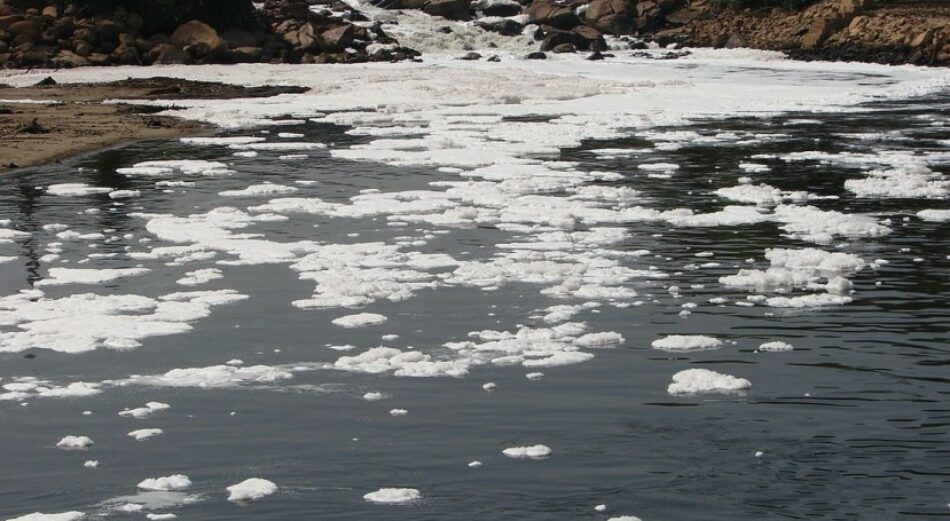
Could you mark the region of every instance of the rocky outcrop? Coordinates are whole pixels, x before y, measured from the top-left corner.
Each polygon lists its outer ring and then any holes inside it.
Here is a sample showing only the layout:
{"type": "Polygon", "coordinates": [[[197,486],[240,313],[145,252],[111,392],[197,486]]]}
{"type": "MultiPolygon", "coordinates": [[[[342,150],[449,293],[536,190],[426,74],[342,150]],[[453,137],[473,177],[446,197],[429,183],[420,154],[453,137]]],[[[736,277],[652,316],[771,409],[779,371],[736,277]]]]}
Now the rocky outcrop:
{"type": "Polygon", "coordinates": [[[783,51],[798,59],[812,59],[862,61],[896,64],[905,63],[942,66],[950,65],[950,4],[938,1],[919,0],[912,2],[893,0],[886,4],[878,4],[868,0],[823,0],[801,11],[789,11],[777,8],[755,11],[716,8],[700,0],[695,0],[665,15],[665,27],[651,34],[657,39],[692,46],[743,47],[783,51]],[[681,24],[670,22],[677,19],[681,24]]]}
{"type": "MultiPolygon", "coordinates": [[[[379,27],[363,27],[352,22],[367,19],[360,13],[339,1],[287,0],[266,0],[256,14],[257,18],[244,26],[215,27],[201,20],[187,20],[168,32],[150,32],[147,20],[139,13],[120,6],[106,12],[96,11],[81,1],[25,0],[0,0],[0,68],[38,67],[66,68],[97,65],[197,64],[255,62],[288,63],[347,63],[371,61],[395,61],[414,58],[419,53],[401,47],[379,27]],[[326,3],[327,9],[315,11],[310,6],[326,3]]],[[[439,3],[444,14],[449,14],[448,2],[461,4],[467,14],[470,0],[427,0],[439,3]]]]}

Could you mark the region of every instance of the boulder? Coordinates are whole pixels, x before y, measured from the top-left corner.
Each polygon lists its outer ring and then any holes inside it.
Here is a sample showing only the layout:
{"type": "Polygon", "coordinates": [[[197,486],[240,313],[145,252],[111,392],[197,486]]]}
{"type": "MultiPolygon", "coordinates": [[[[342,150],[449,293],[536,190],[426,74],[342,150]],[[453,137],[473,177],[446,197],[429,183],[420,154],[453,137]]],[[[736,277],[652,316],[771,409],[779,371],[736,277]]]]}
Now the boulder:
{"type": "Polygon", "coordinates": [[[697,9],[686,7],[674,11],[665,15],[665,19],[667,23],[675,25],[685,25],[695,20],[705,13],[705,11],[701,9],[697,9]]]}
{"type": "Polygon", "coordinates": [[[734,32],[730,34],[723,46],[728,49],[741,48],[747,47],[748,45],[744,38],[738,33],[734,32]]]}
{"type": "Polygon", "coordinates": [[[354,26],[350,24],[346,24],[323,31],[320,35],[320,44],[322,48],[328,51],[341,51],[348,47],[353,43],[354,37],[354,26]]]}
{"type": "Polygon", "coordinates": [[[234,49],[241,48],[248,48],[259,47],[262,42],[261,36],[240,28],[232,27],[221,32],[220,35],[224,40],[228,42],[229,46],[234,49]]]}
{"type": "Polygon", "coordinates": [[[589,5],[583,16],[584,23],[601,31],[616,35],[633,33],[635,25],[636,2],[629,0],[593,0],[589,5]]]}
{"type": "Polygon", "coordinates": [[[575,53],[576,50],[573,44],[569,43],[563,43],[551,48],[551,52],[560,54],[569,53],[575,53]]]}
{"type": "Polygon", "coordinates": [[[572,42],[577,48],[582,50],[603,51],[607,49],[607,45],[602,33],[596,29],[592,27],[582,25],[575,28],[571,31],[573,37],[572,42]]]}
{"type": "Polygon", "coordinates": [[[263,56],[263,49],[259,47],[239,47],[231,51],[232,59],[235,63],[253,63],[260,62],[263,56]]]}
{"type": "Polygon", "coordinates": [[[70,51],[62,50],[52,60],[54,66],[64,68],[72,68],[86,66],[90,63],[86,58],[70,51]]]}
{"type": "Polygon", "coordinates": [[[119,36],[124,30],[119,24],[111,20],[98,20],[95,25],[95,31],[98,37],[98,41],[101,43],[117,43],[119,36]]]}
{"type": "Polygon", "coordinates": [[[132,44],[123,43],[116,47],[112,54],[113,62],[122,65],[141,65],[141,58],[138,49],[132,44]]]}
{"type": "Polygon", "coordinates": [[[504,18],[487,21],[481,21],[477,22],[477,25],[484,30],[494,32],[508,36],[513,36],[520,35],[523,30],[523,26],[515,20],[504,18]]]}
{"type": "Polygon", "coordinates": [[[26,38],[31,42],[39,42],[42,38],[42,30],[40,24],[34,19],[27,20],[22,20],[10,24],[7,30],[12,41],[20,37],[26,38]]]}
{"type": "Polygon", "coordinates": [[[34,49],[14,53],[12,59],[21,66],[29,67],[42,66],[46,65],[49,61],[49,56],[45,51],[34,49]]]}
{"type": "Polygon", "coordinates": [[[92,53],[93,49],[92,45],[82,40],[71,40],[74,44],[73,50],[75,54],[84,57],[88,57],[92,53]]]}
{"type": "Polygon", "coordinates": [[[540,25],[549,25],[557,28],[566,30],[575,27],[580,24],[580,20],[575,11],[575,6],[573,3],[565,4],[560,3],[554,0],[534,0],[525,12],[529,17],[530,22],[540,25]]]}
{"type": "Polygon", "coordinates": [[[290,30],[284,34],[284,41],[290,44],[292,49],[299,52],[304,52],[316,51],[319,47],[319,29],[311,23],[307,23],[294,30],[290,30]]]}
{"type": "Polygon", "coordinates": [[[422,8],[422,10],[428,14],[435,16],[441,16],[445,18],[456,20],[467,20],[470,16],[471,4],[471,0],[426,0],[422,8]]]}
{"type": "Polygon", "coordinates": [[[150,50],[148,54],[148,60],[155,64],[183,64],[187,63],[187,55],[178,47],[169,43],[160,43],[150,50]]]}
{"type": "Polygon", "coordinates": [[[543,52],[533,52],[528,54],[525,58],[529,60],[543,60],[547,58],[546,54],[543,52]]]}
{"type": "Polygon", "coordinates": [[[516,0],[476,0],[472,2],[471,7],[485,16],[494,17],[506,17],[515,16],[521,13],[522,6],[516,0]]]}
{"type": "Polygon", "coordinates": [[[0,16],[0,30],[9,31],[11,25],[17,22],[23,21],[23,17],[17,14],[9,14],[11,15],[0,16]]]}
{"type": "Polygon", "coordinates": [[[185,47],[204,46],[213,51],[225,49],[227,46],[226,42],[220,37],[215,29],[204,23],[196,20],[192,20],[183,24],[176,29],[171,36],[171,42],[175,45],[184,49],[185,47]]]}

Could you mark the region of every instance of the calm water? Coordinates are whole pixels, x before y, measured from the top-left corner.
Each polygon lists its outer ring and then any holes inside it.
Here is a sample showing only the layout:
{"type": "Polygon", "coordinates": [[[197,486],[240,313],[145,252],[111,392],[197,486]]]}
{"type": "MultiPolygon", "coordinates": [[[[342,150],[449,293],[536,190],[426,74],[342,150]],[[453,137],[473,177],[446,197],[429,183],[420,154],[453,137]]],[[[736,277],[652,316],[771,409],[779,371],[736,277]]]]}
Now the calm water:
{"type": "MultiPolygon", "coordinates": [[[[527,380],[524,367],[479,366],[464,378],[411,378],[322,370],[300,372],[277,384],[224,389],[119,387],[85,398],[0,401],[0,519],[28,513],[74,510],[117,517],[143,517],[114,511],[114,505],[136,500],[136,483],[146,478],[184,473],[193,481],[187,504],[153,506],[188,520],[284,519],[500,520],[607,519],[593,507],[605,503],[610,515],[634,515],[649,520],[817,519],[828,520],[950,519],[950,366],[947,225],[913,217],[924,208],[946,208],[946,201],[856,198],[841,187],[844,179],[864,177],[853,167],[765,159],[772,171],[745,175],[735,167],[753,155],[799,152],[946,151],[950,96],[936,96],[841,114],[791,114],[765,119],[712,121],[689,128],[702,133],[777,134],[753,144],[695,144],[650,154],[650,160],[677,163],[682,168],[669,179],[646,178],[635,156],[603,159],[588,149],[653,147],[642,135],[563,151],[560,158],[628,176],[615,184],[643,190],[652,207],[715,211],[724,205],[711,191],[733,185],[742,174],[780,188],[841,197],[816,203],[823,208],[892,218],[892,235],[856,241],[847,251],[891,263],[855,274],[854,303],[827,308],[798,310],[708,304],[713,297],[743,300],[746,294],[717,283],[771,247],[813,246],[781,236],[774,224],[679,229],[663,223],[631,223],[621,250],[650,250],[651,258],[635,260],[671,274],[669,280],[636,282],[644,305],[625,308],[603,306],[576,316],[594,331],[617,331],[626,339],[617,349],[599,349],[588,363],[543,369],[544,379],[527,380]],[[673,373],[697,366],[747,378],[754,385],[747,393],[674,397],[665,392],[673,373]],[[673,334],[710,334],[727,342],[718,350],[673,354],[649,348],[658,336],[673,334]],[[225,501],[224,487],[251,477],[269,478],[280,486],[280,493],[243,507],[225,501]],[[425,499],[403,506],[373,505],[362,495],[385,486],[418,488],[425,499]],[[536,443],[551,446],[552,456],[542,461],[506,459],[503,448],[536,443]],[[172,404],[171,409],[141,421],[117,416],[117,411],[153,400],[172,404]],[[53,445],[65,434],[85,434],[97,442],[89,451],[58,451],[53,445]],[[756,346],[772,339],[792,343],[793,353],[757,353],[756,346]],[[165,434],[139,443],[126,432],[160,426],[165,434]],[[870,140],[843,134],[892,132],[902,139],[870,140]],[[366,391],[383,391],[389,399],[373,402],[361,399],[366,391]],[[700,304],[687,318],[679,316],[684,301],[700,304]],[[678,300],[667,292],[669,284],[683,288],[678,300]],[[480,387],[491,380],[499,387],[490,394],[480,387]],[[95,470],[82,467],[87,458],[100,461],[95,470]],[[710,260],[694,257],[700,250],[716,253],[710,260]],[[389,416],[396,407],[410,410],[404,417],[389,416]],[[719,267],[689,268],[713,260],[719,267]]],[[[64,243],[62,257],[74,267],[91,252],[118,254],[81,267],[133,267],[124,247],[143,251],[139,238],[151,236],[134,212],[186,215],[225,205],[261,205],[267,198],[225,199],[216,193],[268,180],[284,184],[313,179],[295,195],[343,203],[363,189],[410,190],[450,176],[434,170],[348,162],[310,151],[306,161],[278,161],[278,151],[240,159],[225,147],[194,147],[159,141],[104,151],[63,164],[6,176],[0,191],[0,218],[32,236],[0,247],[0,254],[19,258],[0,265],[0,294],[9,295],[44,278],[49,265],[40,259],[54,234],[41,226],[61,222],[85,233],[112,228],[105,239],[64,243]],[[198,179],[194,188],[153,189],[156,179],[123,177],[114,170],[148,159],[226,160],[238,174],[198,179]],[[53,198],[35,187],[79,181],[98,186],[144,191],[119,207],[105,195],[53,198]]],[[[0,384],[25,375],[60,382],[92,382],[223,363],[231,358],[268,365],[334,361],[340,354],[325,345],[377,346],[382,334],[399,334],[396,344],[438,354],[444,342],[465,340],[469,331],[539,325],[535,310],[567,302],[545,298],[535,285],[512,283],[490,293],[464,286],[423,290],[405,302],[378,301],[367,310],[390,317],[384,325],[347,330],[330,324],[342,310],[299,310],[290,301],[310,297],[314,285],[283,264],[220,267],[225,276],[195,289],[233,289],[251,296],[192,323],[191,333],[150,338],[134,351],[99,350],[71,355],[44,349],[0,354],[0,384]]],[[[367,242],[421,234],[416,227],[390,228],[382,218],[345,219],[293,214],[288,222],[257,223],[247,230],[277,241],[367,242]]],[[[98,286],[52,286],[43,289],[53,299],[81,291],[156,296],[190,289],[174,284],[184,271],[214,266],[212,259],[172,268],[158,261],[141,261],[151,273],[98,286]]],[[[486,226],[439,235],[417,249],[469,259],[488,257],[517,234],[486,226]]],[[[332,125],[312,123],[280,129],[339,147],[366,141],[332,125]]],[[[947,162],[933,169],[950,174],[947,162]]]]}

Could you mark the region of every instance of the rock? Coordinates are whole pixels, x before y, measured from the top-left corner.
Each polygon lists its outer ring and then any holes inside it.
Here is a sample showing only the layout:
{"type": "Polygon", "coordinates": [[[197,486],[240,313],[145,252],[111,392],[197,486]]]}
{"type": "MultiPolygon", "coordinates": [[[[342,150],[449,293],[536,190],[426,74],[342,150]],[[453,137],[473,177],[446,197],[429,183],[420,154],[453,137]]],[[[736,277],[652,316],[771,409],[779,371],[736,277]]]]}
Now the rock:
{"type": "Polygon", "coordinates": [[[526,59],[531,60],[543,60],[547,58],[546,54],[543,52],[532,52],[532,53],[527,54],[526,59]]]}
{"type": "Polygon", "coordinates": [[[33,49],[15,53],[12,59],[17,62],[21,66],[31,67],[34,66],[42,66],[47,64],[49,57],[45,52],[33,49]]]}
{"type": "Polygon", "coordinates": [[[175,45],[183,49],[189,47],[202,45],[213,51],[224,49],[227,47],[226,42],[220,38],[216,30],[204,23],[196,20],[192,20],[183,24],[176,29],[171,36],[171,42],[175,45]]]}
{"type": "Polygon", "coordinates": [[[251,32],[237,27],[230,27],[219,34],[227,42],[232,49],[242,48],[250,48],[259,47],[263,40],[260,35],[251,32]]]}
{"type": "Polygon", "coordinates": [[[733,32],[722,46],[728,49],[743,48],[748,46],[744,38],[738,33],[733,32]]]}
{"type": "Polygon", "coordinates": [[[319,29],[311,23],[306,23],[296,29],[288,29],[283,35],[284,41],[288,43],[293,50],[301,52],[307,52],[319,50],[319,29]]]}
{"type": "Polygon", "coordinates": [[[482,57],[479,53],[475,52],[470,52],[466,54],[459,58],[460,60],[473,61],[478,60],[482,57]]]}
{"type": "Polygon", "coordinates": [[[122,27],[117,23],[111,20],[98,20],[95,25],[95,31],[97,35],[97,41],[101,44],[118,42],[119,34],[123,32],[122,27]]]}
{"type": "Polygon", "coordinates": [[[42,34],[40,25],[33,19],[29,20],[22,20],[10,24],[7,30],[9,32],[11,40],[13,40],[22,37],[31,42],[37,42],[41,40],[42,34]]]}
{"type": "Polygon", "coordinates": [[[470,18],[471,0],[426,0],[422,8],[422,10],[428,14],[435,16],[441,16],[445,18],[457,20],[466,20],[470,18]]]}
{"type": "Polygon", "coordinates": [[[122,65],[141,65],[141,58],[138,49],[132,44],[121,43],[113,52],[112,57],[115,63],[122,65]]]}
{"type": "Polygon", "coordinates": [[[607,45],[601,32],[592,27],[586,26],[578,26],[571,31],[572,35],[572,43],[579,49],[583,50],[602,51],[607,49],[607,45]]]}
{"type": "Polygon", "coordinates": [[[574,4],[560,4],[553,0],[534,0],[526,11],[531,23],[542,25],[547,25],[566,30],[575,27],[580,24],[580,20],[575,13],[574,4]]]}
{"type": "Polygon", "coordinates": [[[496,62],[494,63],[501,62],[501,58],[497,55],[492,55],[485,61],[492,62],[496,62]]]}
{"type": "Polygon", "coordinates": [[[629,0],[593,0],[583,15],[583,22],[587,25],[607,33],[618,35],[631,33],[635,27],[635,7],[636,3],[629,0]]]}
{"type": "Polygon", "coordinates": [[[933,30],[928,30],[923,32],[912,38],[908,46],[913,49],[917,49],[924,46],[929,44],[933,38],[934,32],[933,30]]]}
{"type": "Polygon", "coordinates": [[[59,15],[58,9],[54,6],[47,6],[42,9],[41,14],[52,19],[58,19],[59,15]]]}
{"type": "Polygon", "coordinates": [[[73,51],[78,55],[83,57],[87,57],[91,54],[93,50],[92,46],[87,42],[80,40],[73,40],[74,44],[73,51]]]}
{"type": "Polygon", "coordinates": [[[155,64],[183,64],[187,63],[187,55],[178,47],[169,43],[160,43],[150,50],[148,54],[149,61],[155,64]]]}
{"type": "Polygon", "coordinates": [[[51,30],[51,31],[55,38],[60,39],[67,39],[73,36],[76,29],[76,25],[71,17],[66,17],[56,20],[51,30]]]}
{"type": "Polygon", "coordinates": [[[523,26],[515,20],[509,19],[498,19],[486,22],[482,21],[477,22],[477,25],[484,30],[494,32],[508,36],[515,36],[520,35],[523,30],[523,26]]]}
{"type": "Polygon", "coordinates": [[[110,60],[110,55],[102,53],[93,53],[87,58],[91,65],[103,66],[109,64],[110,60]]]}
{"type": "Polygon", "coordinates": [[[506,17],[515,16],[521,13],[522,7],[519,3],[513,0],[475,0],[471,5],[472,8],[479,12],[484,16],[495,17],[506,17]]]}
{"type": "Polygon", "coordinates": [[[263,49],[259,47],[239,47],[231,51],[233,57],[233,61],[237,63],[253,63],[260,62],[263,56],[263,49]]]}
{"type": "Polygon", "coordinates": [[[321,47],[328,51],[341,51],[348,47],[352,44],[354,37],[354,25],[347,24],[326,30],[320,34],[320,39],[321,47]]]}
{"type": "Polygon", "coordinates": [[[600,51],[596,51],[589,56],[588,55],[587,60],[592,61],[597,61],[604,60],[604,56],[600,51]]]}
{"type": "Polygon", "coordinates": [[[665,15],[665,19],[667,23],[675,25],[685,25],[695,20],[705,13],[705,10],[686,7],[674,11],[665,15]]]}
{"type": "Polygon", "coordinates": [[[89,61],[86,58],[71,51],[63,50],[58,53],[52,60],[55,67],[72,68],[85,66],[89,65],[89,61]]]}
{"type": "Polygon", "coordinates": [[[552,52],[560,54],[565,53],[575,53],[576,50],[573,44],[569,43],[562,43],[550,49],[552,52]]]}

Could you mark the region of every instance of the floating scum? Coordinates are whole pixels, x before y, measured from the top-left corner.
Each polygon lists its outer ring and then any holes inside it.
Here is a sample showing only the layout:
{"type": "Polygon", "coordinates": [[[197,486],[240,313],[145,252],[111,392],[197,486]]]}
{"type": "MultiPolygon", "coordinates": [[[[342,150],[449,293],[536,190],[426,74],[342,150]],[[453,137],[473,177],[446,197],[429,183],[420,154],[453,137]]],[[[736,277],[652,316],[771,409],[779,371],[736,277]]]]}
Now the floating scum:
{"type": "MultiPolygon", "coordinates": [[[[232,289],[178,292],[151,298],[133,293],[103,294],[94,287],[117,281],[126,289],[157,270],[175,270],[178,285],[228,284],[231,266],[286,265],[313,294],[290,302],[300,314],[333,309],[332,323],[357,333],[390,322],[372,306],[416,298],[423,292],[456,286],[489,293],[511,284],[526,284],[551,303],[533,312],[540,322],[503,330],[468,331],[467,340],[446,342],[436,348],[366,346],[331,361],[276,365],[235,363],[181,368],[96,382],[4,381],[2,399],[16,401],[45,397],[82,397],[125,386],[227,388],[281,386],[302,371],[330,370],[401,377],[465,377],[485,366],[518,368],[534,381],[544,375],[536,369],[575,365],[594,359],[597,350],[627,343],[619,332],[597,330],[576,315],[642,304],[642,293],[671,275],[649,264],[649,252],[624,250],[631,223],[649,222],[682,228],[771,226],[784,236],[814,245],[808,248],[763,250],[769,267],[744,269],[718,279],[723,290],[762,294],[766,305],[785,309],[848,304],[852,298],[849,278],[868,265],[861,255],[824,249],[837,242],[855,242],[887,236],[894,228],[871,215],[822,209],[822,198],[751,182],[714,191],[724,204],[712,211],[660,206],[636,190],[595,184],[624,178],[617,172],[588,170],[578,162],[542,158],[590,140],[618,139],[640,130],[660,150],[673,150],[701,139],[724,144],[769,136],[650,134],[651,128],[737,114],[763,115],[792,110],[841,111],[863,101],[928,93],[950,85],[947,71],[907,67],[791,62],[765,52],[700,50],[674,64],[620,57],[608,66],[565,56],[539,63],[506,58],[499,64],[463,62],[436,55],[428,63],[339,67],[246,65],[161,68],[162,75],[238,82],[246,85],[293,84],[312,88],[309,93],[281,96],[253,104],[240,100],[177,101],[167,112],[237,130],[305,120],[342,125],[362,140],[353,145],[292,141],[300,136],[187,138],[182,157],[137,163],[118,170],[120,176],[155,179],[156,189],[187,189],[238,173],[232,163],[189,158],[187,150],[226,146],[244,160],[265,160],[283,152],[309,151],[351,161],[434,168],[440,173],[425,189],[365,192],[344,200],[323,200],[289,184],[259,183],[217,193],[209,206],[184,215],[136,212],[152,242],[141,242],[128,256],[140,265],[111,269],[52,268],[40,287],[0,298],[0,350],[13,353],[36,347],[77,354],[101,348],[132,349],[159,335],[182,335],[219,308],[253,297],[232,289]],[[281,240],[254,227],[315,218],[337,220],[375,219],[393,229],[416,227],[421,236],[390,241],[281,240]],[[434,239],[482,226],[513,236],[477,259],[422,251],[434,239]],[[47,296],[46,285],[76,290],[65,297],[47,296]],[[195,262],[213,263],[215,267],[191,268],[195,262]]],[[[879,166],[844,187],[860,197],[908,196],[934,199],[946,196],[946,180],[925,161],[907,169],[892,158],[848,158],[814,155],[809,160],[846,160],[879,166]]],[[[752,383],[741,376],[683,366],[665,391],[674,397],[751,392],[752,383]]],[[[723,348],[718,338],[672,332],[652,342],[653,349],[683,352],[723,348]]],[[[148,76],[154,69],[119,68],[57,72],[60,83],[148,76]]],[[[227,487],[227,500],[242,503],[279,492],[273,481],[255,477],[227,487]]],[[[417,489],[384,487],[364,494],[365,501],[382,505],[417,502],[426,495],[417,489]]],[[[505,447],[503,454],[514,459],[557,458],[562,451],[553,439],[546,444],[505,447]]],[[[193,486],[187,475],[175,474],[142,480],[138,487],[150,491],[183,491],[193,486]]],[[[55,250],[106,239],[107,234],[65,226],[55,250]]],[[[114,193],[79,183],[47,186],[50,197],[83,197],[114,193]]],[[[679,175],[681,165],[644,158],[639,179],[679,175]]],[[[13,518],[44,521],[80,519],[80,512],[13,518]]],[[[18,240],[29,234],[0,225],[0,243],[18,240]]],[[[36,81],[36,73],[10,75],[5,81],[21,86],[36,81]]],[[[89,448],[82,436],[63,437],[64,449],[89,448]]],[[[163,434],[157,427],[128,432],[135,441],[163,434]]],[[[789,351],[790,344],[759,341],[761,351],[789,351]]],[[[148,406],[129,410],[131,418],[147,417],[160,410],[148,406]]],[[[946,220],[940,209],[921,211],[921,219],[946,220]]],[[[750,161],[740,169],[753,176],[767,169],[750,161]]],[[[361,393],[367,402],[387,397],[383,392],[361,393]]]]}

